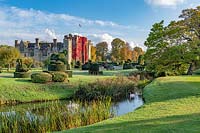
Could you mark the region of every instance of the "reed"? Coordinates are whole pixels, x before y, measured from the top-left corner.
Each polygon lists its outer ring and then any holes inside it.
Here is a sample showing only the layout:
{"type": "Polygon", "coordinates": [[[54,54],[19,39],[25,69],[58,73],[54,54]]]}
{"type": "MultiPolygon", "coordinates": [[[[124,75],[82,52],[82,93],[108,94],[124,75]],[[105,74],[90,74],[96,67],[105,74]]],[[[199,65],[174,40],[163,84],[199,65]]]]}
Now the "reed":
{"type": "Polygon", "coordinates": [[[111,97],[113,101],[118,101],[123,99],[127,97],[129,93],[130,92],[134,92],[138,89],[137,84],[136,82],[132,80],[127,77],[118,77],[116,78],[103,80],[98,80],[92,83],[85,84],[79,85],[77,90],[74,95],[74,99],[85,100],[89,101],[94,100],[100,99],[102,98],[111,97]]]}
{"type": "Polygon", "coordinates": [[[26,111],[22,111],[18,112],[17,111],[3,112],[0,113],[0,132],[9,132],[22,133],[20,132],[26,133],[30,132],[35,133],[42,132],[40,133],[47,132],[65,130],[67,129],[74,128],[91,124],[107,119],[113,116],[113,111],[111,111],[111,98],[107,98],[105,99],[101,99],[89,102],[74,102],[70,104],[63,104],[63,103],[59,101],[53,102],[46,104],[40,108],[34,107],[31,108],[26,111]]]}

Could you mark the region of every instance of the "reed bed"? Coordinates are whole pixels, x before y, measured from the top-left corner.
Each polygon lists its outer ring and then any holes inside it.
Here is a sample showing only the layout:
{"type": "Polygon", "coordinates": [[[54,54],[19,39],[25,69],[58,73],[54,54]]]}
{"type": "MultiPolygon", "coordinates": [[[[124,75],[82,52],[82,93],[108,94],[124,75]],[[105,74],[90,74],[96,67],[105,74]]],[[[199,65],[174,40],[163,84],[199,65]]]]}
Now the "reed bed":
{"type": "Polygon", "coordinates": [[[15,111],[3,112],[0,113],[0,132],[5,133],[9,132],[22,133],[39,133],[55,131],[66,130],[72,128],[74,128],[91,124],[107,119],[112,117],[114,113],[111,109],[111,98],[107,98],[105,99],[97,100],[90,102],[73,102],[69,104],[63,104],[63,103],[59,101],[53,102],[46,104],[40,108],[34,107],[25,111],[21,111],[19,112],[15,111]]]}

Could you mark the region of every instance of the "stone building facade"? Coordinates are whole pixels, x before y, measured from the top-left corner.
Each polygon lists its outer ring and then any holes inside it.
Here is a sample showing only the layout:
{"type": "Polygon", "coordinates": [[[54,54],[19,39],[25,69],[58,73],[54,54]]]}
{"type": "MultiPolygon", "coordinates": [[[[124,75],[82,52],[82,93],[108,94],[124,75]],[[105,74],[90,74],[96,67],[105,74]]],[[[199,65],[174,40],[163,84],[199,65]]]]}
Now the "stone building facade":
{"type": "Polygon", "coordinates": [[[72,61],[76,61],[75,62],[79,61],[83,64],[87,62],[91,59],[91,46],[93,45],[92,42],[85,37],[74,35],[74,36],[70,34],[64,36],[63,42],[58,42],[57,39],[53,39],[53,42],[43,42],[38,39],[40,38],[36,38],[34,43],[28,42],[30,41],[25,41],[21,40],[20,42],[17,40],[15,40],[15,46],[20,52],[23,57],[31,57],[38,61],[44,61],[54,53],[62,52],[63,50],[67,50],[67,58],[68,64],[71,64],[72,61]]]}

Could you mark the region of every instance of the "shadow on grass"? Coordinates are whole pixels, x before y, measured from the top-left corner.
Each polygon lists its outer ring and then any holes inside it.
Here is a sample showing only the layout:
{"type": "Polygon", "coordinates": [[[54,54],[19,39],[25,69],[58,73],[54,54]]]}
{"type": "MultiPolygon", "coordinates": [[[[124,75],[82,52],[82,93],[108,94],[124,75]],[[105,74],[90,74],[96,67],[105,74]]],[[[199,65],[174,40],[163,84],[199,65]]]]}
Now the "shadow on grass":
{"type": "Polygon", "coordinates": [[[141,120],[137,121],[138,120],[132,121],[118,122],[110,124],[109,123],[99,124],[91,126],[70,130],[65,131],[66,133],[69,132],[100,132],[104,133],[117,132],[142,132],[162,132],[160,133],[167,132],[182,132],[180,133],[187,132],[199,132],[200,130],[200,125],[199,127],[200,119],[200,113],[196,113],[198,114],[179,115],[176,115],[168,117],[165,117],[154,119],[141,120]]]}
{"type": "Polygon", "coordinates": [[[33,82],[29,79],[15,79],[15,81],[20,82],[28,83],[32,83],[33,82]]]}

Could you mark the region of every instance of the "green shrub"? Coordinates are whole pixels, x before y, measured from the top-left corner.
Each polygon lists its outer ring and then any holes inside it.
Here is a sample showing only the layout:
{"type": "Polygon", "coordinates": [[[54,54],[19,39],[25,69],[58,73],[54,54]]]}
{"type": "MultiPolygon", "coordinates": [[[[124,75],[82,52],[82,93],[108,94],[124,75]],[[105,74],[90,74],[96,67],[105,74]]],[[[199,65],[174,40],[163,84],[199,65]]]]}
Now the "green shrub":
{"type": "Polygon", "coordinates": [[[31,73],[29,72],[14,72],[14,78],[29,78],[31,73]]]}
{"type": "Polygon", "coordinates": [[[35,73],[31,75],[31,78],[32,82],[37,83],[45,83],[53,81],[52,80],[52,75],[48,73],[42,72],[38,73],[35,73]]]}
{"type": "Polygon", "coordinates": [[[68,75],[68,78],[72,78],[72,74],[73,72],[74,71],[68,70],[64,72],[68,75]]]}
{"type": "Polygon", "coordinates": [[[134,67],[133,68],[132,63],[124,63],[123,68],[124,69],[133,69],[134,67]]]}
{"type": "Polygon", "coordinates": [[[64,72],[53,72],[52,75],[52,80],[55,82],[63,82],[67,79],[68,75],[64,72]]]}
{"type": "Polygon", "coordinates": [[[62,64],[51,64],[49,65],[48,66],[48,71],[65,71],[66,69],[66,65],[62,64]]]}

